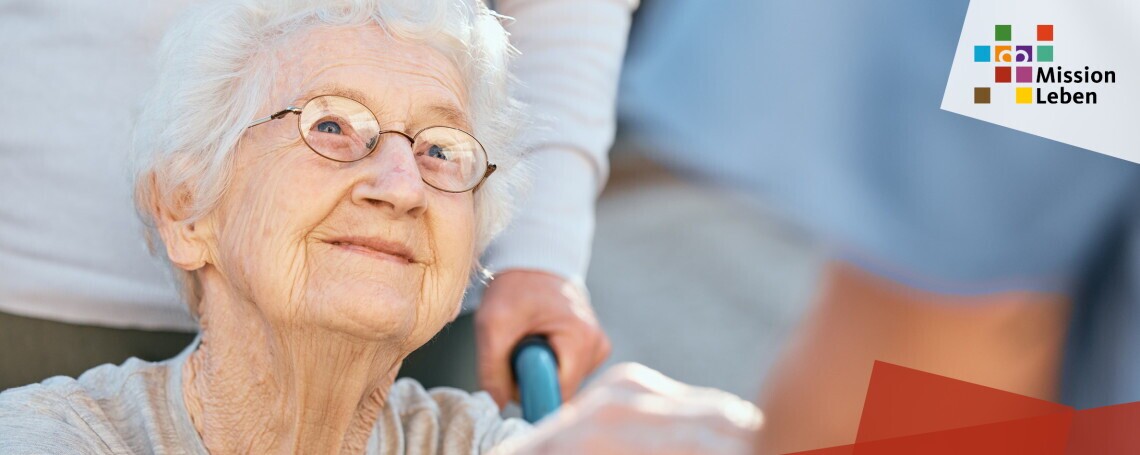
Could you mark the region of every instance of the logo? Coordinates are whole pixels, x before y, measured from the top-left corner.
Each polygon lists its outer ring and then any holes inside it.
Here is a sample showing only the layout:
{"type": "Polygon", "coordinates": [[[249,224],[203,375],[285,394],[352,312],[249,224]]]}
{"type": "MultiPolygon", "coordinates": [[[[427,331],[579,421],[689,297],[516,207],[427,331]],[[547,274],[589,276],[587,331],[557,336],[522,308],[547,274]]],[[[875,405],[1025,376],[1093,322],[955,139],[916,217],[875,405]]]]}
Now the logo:
{"type": "Polygon", "coordinates": [[[1140,151],[1132,134],[1136,122],[1135,107],[1140,105],[1140,81],[1130,77],[1140,73],[1140,30],[1135,19],[1140,0],[970,0],[955,49],[940,106],[945,111],[1140,164],[1140,151]]]}
{"type": "Polygon", "coordinates": [[[1022,44],[1013,42],[1014,29],[1011,24],[994,25],[994,45],[974,45],[974,63],[994,64],[992,82],[995,86],[974,86],[974,104],[992,104],[995,91],[1008,92],[1006,87],[1013,86],[1013,101],[1017,104],[1097,104],[1097,93],[1093,91],[1080,91],[1066,90],[1066,86],[1058,84],[1087,84],[1116,83],[1116,71],[1091,70],[1088,66],[1076,71],[1066,70],[1062,65],[1054,66],[1054,24],[1038,24],[1035,30],[1036,41],[1032,44],[1022,44]]]}

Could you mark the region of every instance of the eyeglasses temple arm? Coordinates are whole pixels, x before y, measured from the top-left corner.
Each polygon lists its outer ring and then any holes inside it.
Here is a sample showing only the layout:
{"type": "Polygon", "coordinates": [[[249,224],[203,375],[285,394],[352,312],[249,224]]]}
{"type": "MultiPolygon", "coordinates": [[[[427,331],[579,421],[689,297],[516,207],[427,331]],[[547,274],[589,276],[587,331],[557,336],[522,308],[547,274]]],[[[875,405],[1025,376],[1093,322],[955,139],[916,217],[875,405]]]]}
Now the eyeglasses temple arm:
{"type": "Polygon", "coordinates": [[[497,169],[497,165],[493,164],[488,164],[488,167],[483,177],[477,185],[472,189],[472,194],[476,191],[485,183],[487,178],[497,169]]]}
{"type": "Polygon", "coordinates": [[[290,113],[298,114],[298,115],[302,112],[301,108],[291,106],[286,108],[267,117],[257,119],[250,123],[247,127],[247,129],[273,120],[282,118],[286,115],[290,113]]]}

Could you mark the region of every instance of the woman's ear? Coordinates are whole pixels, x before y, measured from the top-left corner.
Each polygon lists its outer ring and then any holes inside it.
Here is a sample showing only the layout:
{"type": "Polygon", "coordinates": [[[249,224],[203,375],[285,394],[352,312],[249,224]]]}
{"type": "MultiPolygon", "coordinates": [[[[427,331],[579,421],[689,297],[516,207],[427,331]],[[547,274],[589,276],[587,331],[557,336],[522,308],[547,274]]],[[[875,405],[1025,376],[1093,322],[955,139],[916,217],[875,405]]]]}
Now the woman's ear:
{"type": "Polygon", "coordinates": [[[187,220],[192,199],[189,189],[181,187],[177,190],[178,194],[171,198],[163,198],[159,196],[158,188],[152,175],[150,193],[152,197],[148,207],[154,215],[157,230],[166,249],[167,255],[171,263],[186,271],[192,271],[202,268],[208,261],[208,249],[206,224],[200,220],[191,221],[187,220]]]}
{"type": "Polygon", "coordinates": [[[168,258],[176,266],[187,271],[192,271],[202,268],[207,262],[207,249],[195,223],[182,221],[161,220],[158,227],[160,235],[166,248],[168,258]]]}

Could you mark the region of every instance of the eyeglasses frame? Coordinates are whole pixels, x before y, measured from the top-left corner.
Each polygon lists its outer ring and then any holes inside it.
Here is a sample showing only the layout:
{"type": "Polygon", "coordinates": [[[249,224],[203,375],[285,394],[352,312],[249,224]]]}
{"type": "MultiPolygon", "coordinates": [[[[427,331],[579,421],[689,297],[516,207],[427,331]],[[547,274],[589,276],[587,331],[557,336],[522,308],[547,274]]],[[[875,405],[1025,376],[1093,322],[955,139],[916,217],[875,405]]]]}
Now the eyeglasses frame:
{"type": "MultiPolygon", "coordinates": [[[[469,191],[473,193],[479,189],[490,175],[497,170],[497,165],[489,162],[485,149],[479,140],[470,133],[458,128],[441,125],[425,127],[413,135],[409,135],[405,132],[394,130],[389,131],[381,130],[376,134],[378,138],[384,134],[391,133],[398,134],[408,139],[410,143],[415,144],[415,139],[422,132],[432,128],[446,128],[462,132],[472,138],[484,152],[484,158],[486,170],[483,176],[473,187],[457,191],[439,188],[421,177],[426,184],[440,191],[457,194],[469,191]]],[[[316,151],[307,141],[301,128],[300,117],[303,107],[289,106],[266,117],[256,119],[248,125],[247,129],[275,120],[281,119],[291,113],[298,115],[297,128],[303,143],[317,155],[334,162],[349,163],[363,160],[372,154],[381,145],[378,139],[366,154],[355,160],[339,160],[328,157],[316,151]]],[[[353,101],[364,106],[361,102],[337,95],[321,95],[306,101],[305,105],[314,100],[326,96],[333,96],[353,101]]],[[[369,111],[378,125],[379,121],[374,112],[369,111]]]]}

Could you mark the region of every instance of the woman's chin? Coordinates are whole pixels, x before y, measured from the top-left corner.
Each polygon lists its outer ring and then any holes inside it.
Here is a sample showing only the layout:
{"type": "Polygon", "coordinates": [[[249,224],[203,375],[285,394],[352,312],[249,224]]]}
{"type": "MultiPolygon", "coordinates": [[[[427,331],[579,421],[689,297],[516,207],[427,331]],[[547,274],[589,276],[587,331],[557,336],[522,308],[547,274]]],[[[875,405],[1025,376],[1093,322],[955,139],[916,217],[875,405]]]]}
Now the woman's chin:
{"type": "Polygon", "coordinates": [[[313,320],[311,323],[333,332],[340,332],[351,337],[367,340],[392,342],[405,339],[415,328],[418,310],[416,299],[410,298],[391,288],[374,288],[363,292],[349,293],[337,293],[309,303],[313,320]],[[369,296],[363,299],[362,295],[369,296]]]}

